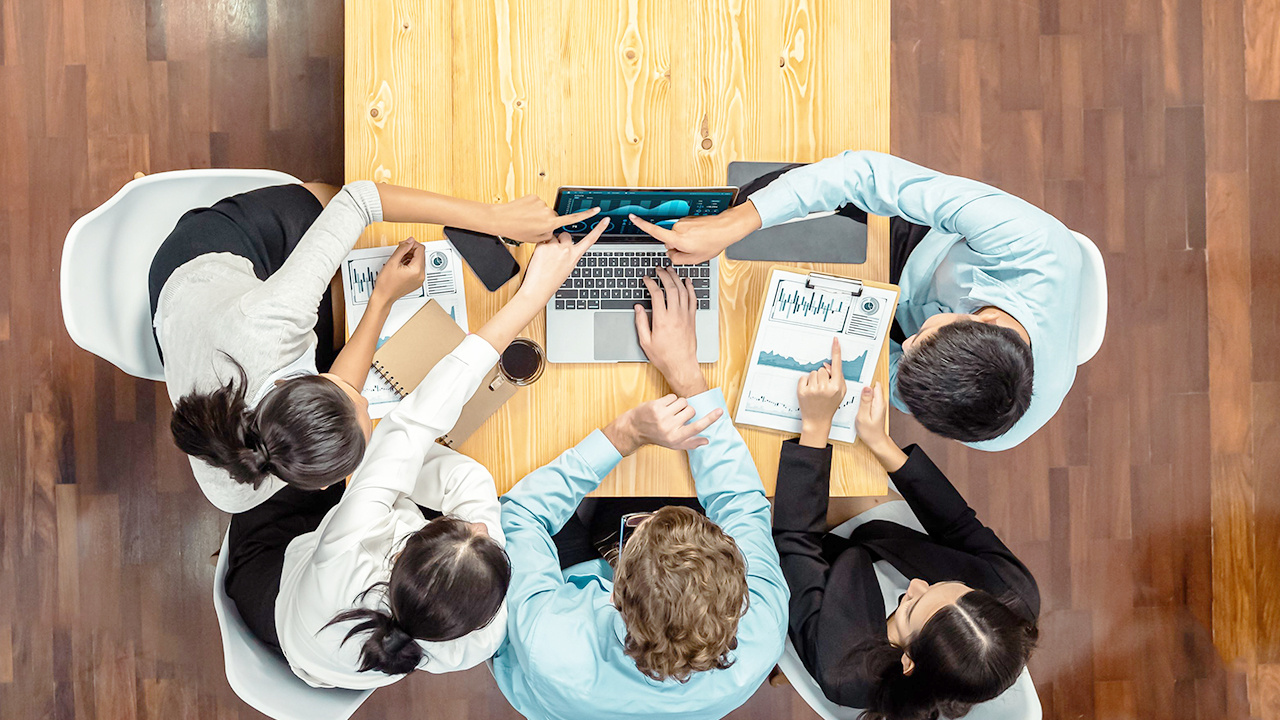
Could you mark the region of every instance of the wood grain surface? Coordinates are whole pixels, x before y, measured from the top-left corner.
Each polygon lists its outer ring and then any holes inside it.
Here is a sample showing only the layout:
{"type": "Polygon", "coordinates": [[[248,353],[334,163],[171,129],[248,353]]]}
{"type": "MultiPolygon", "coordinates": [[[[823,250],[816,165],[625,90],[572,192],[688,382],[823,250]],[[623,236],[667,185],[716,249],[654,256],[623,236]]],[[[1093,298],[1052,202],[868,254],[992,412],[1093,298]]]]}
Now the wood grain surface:
{"type": "MultiPolygon", "coordinates": [[[[499,203],[533,192],[552,204],[559,185],[696,186],[724,184],[726,165],[735,160],[813,161],[849,149],[889,149],[889,2],[762,0],[758,2],[559,2],[353,0],[346,5],[346,180],[370,179],[499,203]]],[[[501,492],[628,408],[670,392],[657,372],[645,363],[550,365],[540,380],[517,395],[460,449],[489,467],[501,492]]],[[[721,262],[721,360],[703,368],[712,387],[722,388],[731,412],[736,406],[771,264],[725,261],[721,262]]],[[[684,454],[649,446],[626,460],[605,480],[597,494],[687,496],[695,493],[684,454]]],[[[887,477],[861,444],[837,446],[831,491],[836,495],[884,494],[887,477]]],[[[883,281],[887,276],[887,220],[873,220],[865,265],[799,264],[795,267],[883,281]]],[[[743,426],[740,430],[772,495],[782,434],[743,426]]],[[[516,283],[492,294],[467,270],[468,314],[474,330],[512,296],[516,283]]],[[[365,233],[360,246],[392,244],[408,236],[437,240],[439,227],[382,224],[365,233]]],[[[546,344],[541,316],[525,334],[546,344]]],[[[877,378],[887,383],[887,346],[877,367],[877,378]]]]}
{"type": "MultiPolygon", "coordinates": [[[[1094,718],[1280,720],[1280,299],[1280,202],[1280,104],[1271,88],[1278,6],[1271,0],[892,0],[892,151],[915,162],[998,185],[1036,203],[1093,239],[1105,253],[1112,299],[1104,348],[1084,366],[1058,415],[1026,443],[1006,453],[981,453],[926,433],[906,415],[891,414],[895,441],[921,443],[979,514],[1034,572],[1042,594],[1041,639],[1030,666],[1048,720],[1094,718]]],[[[206,501],[167,431],[172,408],[162,387],[132,378],[74,346],[63,327],[57,301],[59,249],[72,222],[107,199],[135,173],[198,167],[270,167],[307,179],[342,182],[343,2],[333,0],[0,0],[0,396],[0,718],[221,720],[262,718],[229,690],[211,601],[212,563],[229,519],[206,501]]],[[[418,673],[374,694],[355,718],[518,719],[483,667],[452,674],[418,673]]],[[[811,720],[818,717],[790,687],[763,686],[729,720],[811,720]]],[[[443,40],[464,48],[472,3],[458,1],[443,40]]],[[[781,37],[786,28],[743,0],[756,33],[781,37]]],[[[855,36],[858,30],[821,21],[824,37],[855,36]]],[[[452,115],[448,94],[432,98],[452,115]]]]}

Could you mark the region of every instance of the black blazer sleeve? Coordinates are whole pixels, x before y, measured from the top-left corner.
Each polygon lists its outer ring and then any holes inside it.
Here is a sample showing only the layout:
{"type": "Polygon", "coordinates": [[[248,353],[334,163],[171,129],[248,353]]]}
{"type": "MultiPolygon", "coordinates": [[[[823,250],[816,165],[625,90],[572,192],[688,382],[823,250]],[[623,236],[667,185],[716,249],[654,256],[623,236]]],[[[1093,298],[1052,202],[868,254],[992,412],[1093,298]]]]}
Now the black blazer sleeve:
{"type": "Polygon", "coordinates": [[[808,448],[791,439],[783,443],[777,479],[773,534],[791,596],[789,606],[789,634],[803,663],[831,701],[850,707],[866,707],[869,684],[862,680],[862,674],[849,668],[861,668],[860,641],[885,634],[885,614],[870,555],[857,547],[841,554],[833,570],[821,550],[825,534],[832,450],[830,445],[823,449],[808,448]],[[829,594],[836,599],[824,608],[824,598],[829,594]]]}
{"type": "MultiPolygon", "coordinates": [[[[982,524],[971,507],[920,447],[912,445],[904,449],[909,459],[900,469],[890,475],[902,495],[933,541],[983,560],[990,566],[1024,607],[1013,607],[1033,621],[1038,618],[1040,601],[1037,585],[1031,573],[990,528],[982,524]]],[[[1000,588],[982,588],[999,593],[1000,588]]]]}

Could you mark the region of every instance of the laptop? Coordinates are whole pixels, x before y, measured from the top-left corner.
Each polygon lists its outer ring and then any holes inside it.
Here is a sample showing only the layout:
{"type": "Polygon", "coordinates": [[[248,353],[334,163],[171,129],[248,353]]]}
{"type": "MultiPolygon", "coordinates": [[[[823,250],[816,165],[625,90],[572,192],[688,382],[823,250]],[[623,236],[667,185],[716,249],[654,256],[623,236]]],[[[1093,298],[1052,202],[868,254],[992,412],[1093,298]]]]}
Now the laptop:
{"type": "MultiPolygon", "coordinates": [[[[635,332],[634,305],[653,307],[641,278],[653,275],[657,267],[671,265],[664,245],[637,228],[627,217],[632,213],[667,228],[686,215],[715,215],[731,207],[738,189],[731,187],[655,188],[561,187],[554,208],[561,215],[600,206],[602,212],[587,220],[563,228],[577,238],[589,232],[605,216],[612,222],[547,305],[547,358],[554,363],[646,362],[635,332]]],[[[698,303],[696,314],[697,358],[700,363],[714,363],[719,356],[718,258],[697,265],[675,266],[678,275],[692,279],[698,303]]]]}

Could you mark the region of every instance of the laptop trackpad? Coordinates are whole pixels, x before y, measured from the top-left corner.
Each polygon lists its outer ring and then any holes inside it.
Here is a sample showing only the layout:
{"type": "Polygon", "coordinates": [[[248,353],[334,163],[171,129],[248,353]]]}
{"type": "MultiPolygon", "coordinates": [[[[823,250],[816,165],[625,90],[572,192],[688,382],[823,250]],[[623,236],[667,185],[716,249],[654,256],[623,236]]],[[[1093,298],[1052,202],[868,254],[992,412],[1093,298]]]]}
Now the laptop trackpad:
{"type": "Polygon", "coordinates": [[[596,361],[631,361],[646,362],[647,358],[640,347],[636,333],[634,312],[596,312],[594,316],[594,356],[596,361]]]}

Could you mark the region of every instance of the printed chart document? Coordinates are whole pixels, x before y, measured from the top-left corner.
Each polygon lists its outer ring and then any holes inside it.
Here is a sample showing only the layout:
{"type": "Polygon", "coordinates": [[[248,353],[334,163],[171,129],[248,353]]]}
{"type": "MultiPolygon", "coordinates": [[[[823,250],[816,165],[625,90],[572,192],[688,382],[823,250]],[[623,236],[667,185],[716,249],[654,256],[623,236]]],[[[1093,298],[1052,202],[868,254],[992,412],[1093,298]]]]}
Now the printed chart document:
{"type": "Polygon", "coordinates": [[[819,368],[831,358],[832,337],[839,337],[842,359],[842,371],[849,389],[833,420],[831,441],[851,443],[856,439],[854,424],[862,388],[873,382],[876,364],[886,341],[897,304],[898,288],[816,273],[808,274],[776,269],[772,273],[734,422],[798,434],[801,424],[797,387],[801,376],[819,368]]]}
{"type": "MultiPolygon", "coordinates": [[[[422,287],[395,301],[376,344],[380,347],[432,298],[466,331],[468,327],[461,259],[447,240],[422,243],[419,252],[426,252],[426,278],[422,287]]],[[[363,315],[380,271],[397,247],[386,247],[355,249],[348,254],[341,267],[345,303],[347,336],[351,336],[363,315]]],[[[381,376],[371,368],[362,392],[369,401],[369,411],[372,418],[382,418],[394,408],[401,398],[381,376]]]]}

